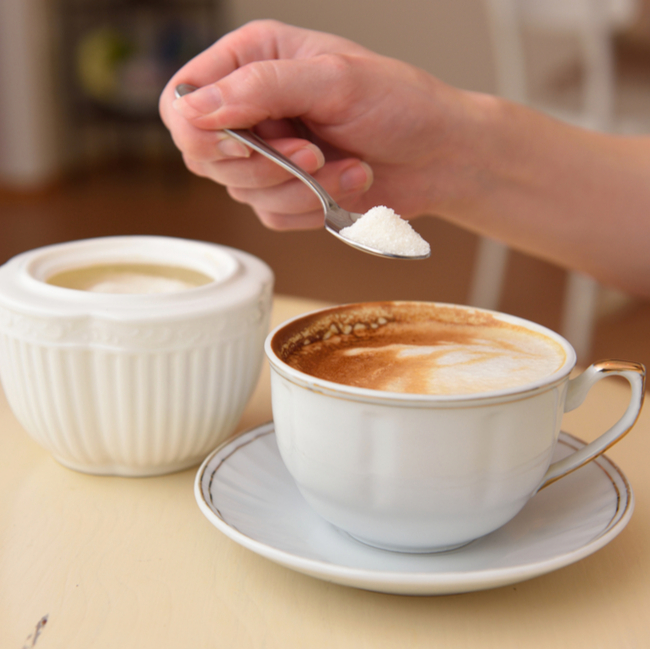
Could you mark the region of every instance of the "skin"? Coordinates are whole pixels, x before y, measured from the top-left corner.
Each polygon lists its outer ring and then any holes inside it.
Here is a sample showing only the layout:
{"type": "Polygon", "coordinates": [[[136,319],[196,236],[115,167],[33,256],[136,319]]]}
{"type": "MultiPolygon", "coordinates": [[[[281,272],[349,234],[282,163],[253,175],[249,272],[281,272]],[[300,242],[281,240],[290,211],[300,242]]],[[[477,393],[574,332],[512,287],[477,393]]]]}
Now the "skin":
{"type": "Polygon", "coordinates": [[[387,205],[406,218],[434,214],[482,235],[500,239],[513,247],[571,269],[586,272],[605,283],[650,298],[650,138],[613,136],[575,128],[522,106],[487,95],[459,90],[406,63],[383,57],[342,38],[269,21],[255,21],[227,35],[179,70],[167,85],[160,99],[161,115],[190,170],[223,185],[234,199],[250,205],[265,225],[276,230],[322,228],[323,216],[317,197],[298,180],[268,160],[223,134],[222,128],[252,128],[317,179],[344,208],[362,213],[377,205],[387,205]],[[174,98],[174,87],[183,82],[200,88],[179,100],[174,98]]]}

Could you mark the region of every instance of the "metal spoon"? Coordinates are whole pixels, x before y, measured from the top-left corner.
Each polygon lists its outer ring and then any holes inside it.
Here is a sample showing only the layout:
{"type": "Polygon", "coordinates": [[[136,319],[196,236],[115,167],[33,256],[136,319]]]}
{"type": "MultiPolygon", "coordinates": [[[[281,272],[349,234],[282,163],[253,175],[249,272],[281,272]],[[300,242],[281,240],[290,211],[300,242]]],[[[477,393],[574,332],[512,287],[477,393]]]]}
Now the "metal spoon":
{"type": "MultiPolygon", "coordinates": [[[[351,225],[363,215],[349,212],[341,208],[317,181],[311,176],[292,163],[289,159],[271,147],[262,139],[250,130],[222,129],[228,135],[276,163],[305,183],[318,197],[322,204],[324,210],[325,220],[324,225],[329,232],[347,244],[361,251],[386,258],[409,259],[424,259],[429,257],[429,253],[422,255],[402,255],[385,252],[351,240],[340,234],[342,229],[351,225]]],[[[194,91],[197,87],[187,84],[180,84],[175,89],[175,96],[179,98],[194,91]]]]}

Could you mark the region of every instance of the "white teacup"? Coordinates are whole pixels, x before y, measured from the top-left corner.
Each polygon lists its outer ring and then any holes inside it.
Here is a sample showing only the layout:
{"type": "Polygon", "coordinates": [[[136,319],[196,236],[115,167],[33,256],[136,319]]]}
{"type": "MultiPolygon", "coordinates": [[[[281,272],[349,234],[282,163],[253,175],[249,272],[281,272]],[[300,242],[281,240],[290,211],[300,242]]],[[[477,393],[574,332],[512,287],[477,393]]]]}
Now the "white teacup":
{"type": "MultiPolygon", "coordinates": [[[[349,305],[314,312],[278,326],[266,339],[265,349],[271,365],[273,415],[279,448],[285,464],[307,502],[328,521],[362,542],[381,548],[406,552],[431,552],[455,548],[491,532],[512,519],[538,490],[591,460],[621,438],[635,423],[643,403],[645,370],[641,364],[615,361],[596,363],[574,379],[568,379],[577,358],[568,341],[542,326],[512,316],[459,306],[396,302],[349,305]],[[453,327],[460,322],[471,339],[484,337],[490,327],[505,331],[505,346],[518,350],[503,376],[517,375],[514,386],[489,386],[496,374],[488,365],[476,391],[471,387],[477,372],[462,373],[457,394],[408,393],[344,384],[335,379],[351,370],[353,383],[366,371],[358,349],[343,360],[343,365],[330,364],[334,374],[324,379],[304,372],[292,354],[303,347],[318,369],[322,366],[316,343],[326,357],[344,341],[353,341],[356,326],[361,336],[376,336],[387,323],[408,321],[413,310],[419,327],[427,327],[427,317],[453,327]],[[595,441],[561,461],[550,465],[563,414],[581,405],[593,383],[608,375],[622,375],[633,388],[628,408],[619,421],[595,441]],[[541,377],[518,376],[517,359],[528,359],[525,339],[540,345],[541,377]]],[[[446,373],[463,352],[451,347],[445,361],[438,360],[446,373]]],[[[474,364],[483,351],[481,343],[471,359],[457,362],[474,364]]],[[[384,375],[381,361],[373,373],[384,375]]],[[[454,383],[453,375],[444,375],[446,384],[454,383]]],[[[381,348],[391,354],[391,345],[381,348]]],[[[537,368],[537,359],[528,365],[537,368]]]]}
{"type": "Polygon", "coordinates": [[[129,236],[92,239],[55,245],[23,253],[0,267],[0,376],[10,406],[27,432],[65,466],[88,473],[139,476],[160,474],[187,468],[197,463],[233,431],[258,378],[271,309],[273,275],[266,264],[247,253],[215,244],[164,237],[129,236]]]}

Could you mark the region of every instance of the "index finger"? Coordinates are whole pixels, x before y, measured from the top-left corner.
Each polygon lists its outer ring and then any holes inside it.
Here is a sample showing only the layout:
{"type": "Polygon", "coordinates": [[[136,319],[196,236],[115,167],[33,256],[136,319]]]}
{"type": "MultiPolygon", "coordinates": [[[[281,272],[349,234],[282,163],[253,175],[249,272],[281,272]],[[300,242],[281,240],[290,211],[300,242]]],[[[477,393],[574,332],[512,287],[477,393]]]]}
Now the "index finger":
{"type": "Polygon", "coordinates": [[[261,20],[252,22],[222,37],[211,46],[184,65],[171,79],[166,86],[161,96],[160,107],[161,116],[167,127],[174,118],[171,104],[174,99],[174,88],[182,82],[198,87],[206,86],[220,80],[239,68],[253,62],[278,59],[305,58],[329,51],[364,49],[350,41],[336,36],[295,27],[272,20],[261,20]]]}

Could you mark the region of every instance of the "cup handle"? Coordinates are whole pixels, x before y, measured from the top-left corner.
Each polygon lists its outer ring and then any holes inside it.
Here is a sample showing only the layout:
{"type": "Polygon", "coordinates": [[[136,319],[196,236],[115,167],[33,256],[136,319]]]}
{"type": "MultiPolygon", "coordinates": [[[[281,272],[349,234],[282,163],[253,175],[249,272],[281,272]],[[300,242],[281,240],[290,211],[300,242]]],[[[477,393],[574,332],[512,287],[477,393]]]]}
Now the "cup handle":
{"type": "Polygon", "coordinates": [[[605,451],[628,433],[638,419],[644,398],[646,369],[642,364],[615,360],[609,360],[593,364],[577,377],[569,381],[564,412],[571,411],[582,404],[592,386],[600,380],[608,376],[623,376],[629,383],[632,391],[628,407],[618,422],[595,440],[567,457],[552,464],[546,473],[538,490],[543,488],[586,464],[605,451]]]}

